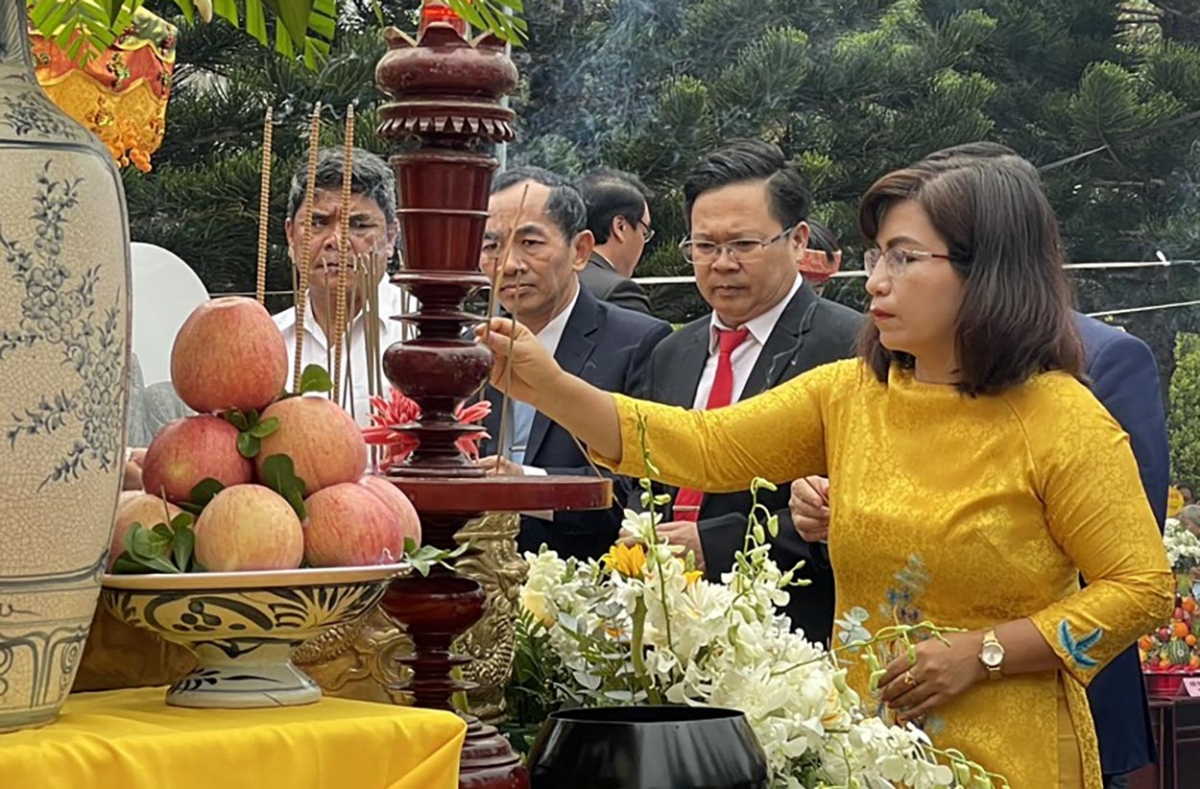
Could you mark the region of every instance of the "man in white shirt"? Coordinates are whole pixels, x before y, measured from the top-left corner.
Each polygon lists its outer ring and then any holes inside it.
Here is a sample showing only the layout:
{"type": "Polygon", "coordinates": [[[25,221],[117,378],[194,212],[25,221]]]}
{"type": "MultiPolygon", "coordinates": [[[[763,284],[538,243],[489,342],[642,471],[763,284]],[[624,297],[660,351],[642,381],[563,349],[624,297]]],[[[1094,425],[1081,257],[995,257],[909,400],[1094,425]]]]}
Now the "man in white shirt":
{"type": "MultiPolygon", "coordinates": [[[[351,328],[343,342],[343,392],[349,394],[344,405],[361,427],[370,425],[368,365],[379,366],[379,359],[367,359],[367,320],[364,314],[370,289],[377,291],[379,356],[392,344],[402,339],[400,322],[389,319],[402,313],[402,292],[386,280],[387,264],[395,250],[398,230],[395,176],[385,161],[365,150],[354,149],[352,163],[349,229],[351,263],[371,257],[377,262],[372,283],[353,270],[348,272],[346,316],[351,328]]],[[[310,249],[309,284],[303,330],[302,365],[319,364],[332,373],[331,355],[333,346],[330,330],[335,318],[341,220],[341,194],[344,166],[344,150],[331,148],[320,151],[317,160],[310,249]]],[[[292,178],[285,229],[292,264],[300,265],[306,207],[304,201],[308,167],[305,161],[292,178]]],[[[296,340],[296,313],[294,307],[274,316],[283,334],[291,357],[296,340]]],[[[290,364],[288,389],[295,387],[290,364]]],[[[385,392],[390,386],[381,378],[385,392]]]]}
{"type": "MultiPolygon", "coordinates": [[[[498,301],[504,310],[531,329],[564,370],[608,391],[634,395],[642,384],[645,363],[655,345],[672,331],[666,322],[601,301],[580,285],[577,274],[587,263],[593,244],[592,234],[585,229],[586,213],[581,195],[568,180],[539,168],[518,168],[499,175],[494,182],[481,255],[481,269],[494,279],[507,238],[514,240],[501,274],[498,301]]],[[[570,433],[524,403],[510,400],[504,437],[499,436],[503,397],[490,386],[486,394],[494,409],[484,424],[491,438],[484,443],[482,465],[494,473],[520,475],[543,474],[585,475],[594,473],[570,433]]],[[[518,541],[522,550],[536,551],[544,542],[564,556],[594,558],[604,554],[618,536],[622,510],[616,506],[605,511],[556,513],[552,521],[524,516],[518,541]]],[[[633,486],[630,480],[618,478],[614,482],[619,502],[623,502],[633,486]]]]}
{"type": "MultiPolygon", "coordinates": [[[[699,290],[713,312],[679,329],[654,350],[647,370],[645,396],[652,400],[695,409],[719,408],[753,397],[816,366],[852,356],[861,316],[853,310],[819,298],[798,272],[797,263],[807,249],[810,200],[804,180],[774,145],[752,140],[734,141],[702,158],[683,186],[691,237],[680,246],[685,258],[693,265],[699,290]]],[[[721,494],[672,489],[673,507],[659,531],[692,551],[709,579],[716,581],[732,568],[735,553],[742,548],[752,501],[749,491],[721,494]]],[[[813,555],[791,526],[786,485],[776,492],[761,491],[758,502],[780,517],[779,537],[771,540],[771,555],[785,570],[805,560],[800,576],[813,584],[792,591],[786,613],[813,641],[827,640],[832,620],[833,592],[832,575],[824,559],[813,555]]]]}

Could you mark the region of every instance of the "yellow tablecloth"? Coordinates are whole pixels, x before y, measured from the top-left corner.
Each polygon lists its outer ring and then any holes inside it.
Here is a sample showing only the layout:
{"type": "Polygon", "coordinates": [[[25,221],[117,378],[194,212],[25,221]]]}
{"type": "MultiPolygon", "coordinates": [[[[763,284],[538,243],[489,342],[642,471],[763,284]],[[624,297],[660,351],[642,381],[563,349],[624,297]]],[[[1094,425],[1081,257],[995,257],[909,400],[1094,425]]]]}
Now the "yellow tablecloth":
{"type": "Polygon", "coordinates": [[[453,714],[330,698],[308,706],[247,710],[198,710],[167,707],[162,687],[72,695],[57,722],[41,729],[0,735],[0,789],[457,789],[460,752],[466,725],[453,714]]]}

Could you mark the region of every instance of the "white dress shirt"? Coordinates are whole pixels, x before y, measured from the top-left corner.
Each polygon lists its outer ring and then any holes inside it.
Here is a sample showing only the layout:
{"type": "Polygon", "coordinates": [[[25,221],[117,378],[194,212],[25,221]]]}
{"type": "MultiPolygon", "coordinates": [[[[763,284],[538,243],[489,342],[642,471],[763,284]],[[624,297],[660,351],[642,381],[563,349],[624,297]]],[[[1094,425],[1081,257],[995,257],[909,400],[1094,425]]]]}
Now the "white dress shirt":
{"type": "MultiPolygon", "coordinates": [[[[342,392],[352,391],[352,397],[346,401],[346,407],[359,426],[370,426],[370,393],[368,388],[366,334],[364,324],[365,316],[360,312],[351,325],[348,350],[343,346],[342,374],[343,378],[342,392]]],[[[380,327],[379,338],[379,351],[381,355],[390,345],[405,338],[402,322],[388,319],[405,313],[401,288],[390,284],[386,279],[379,286],[378,302],[380,327]]],[[[302,368],[310,364],[318,364],[333,372],[329,359],[331,345],[314,317],[311,300],[305,312],[302,358],[302,368]]],[[[273,316],[283,335],[288,349],[289,367],[287,388],[290,392],[294,387],[292,362],[296,338],[296,317],[294,307],[273,316]]],[[[382,380],[384,396],[388,396],[392,388],[385,376],[382,380]]]]}
{"type": "Polygon", "coordinates": [[[749,330],[749,336],[730,356],[734,377],[732,403],[737,403],[769,337],[786,308],[803,284],[803,277],[798,273],[789,293],[769,310],[748,322],[742,327],[728,327],[720,319],[715,311],[711,314],[709,352],[696,393],[693,405],[694,410],[704,410],[714,383],[719,355],[718,331],[745,328],[749,330]]]}
{"type": "MultiPolygon", "coordinates": [[[[527,404],[516,400],[510,400],[510,406],[513,410],[511,424],[511,436],[508,440],[513,461],[522,466],[526,475],[546,475],[546,470],[524,464],[526,446],[528,442],[534,414],[534,409],[527,404]],[[522,428],[518,431],[518,424],[522,428]]],[[[536,336],[539,341],[551,356],[555,355],[568,322],[578,300],[580,285],[576,279],[574,294],[567,307],[552,319],[536,336]]]]}

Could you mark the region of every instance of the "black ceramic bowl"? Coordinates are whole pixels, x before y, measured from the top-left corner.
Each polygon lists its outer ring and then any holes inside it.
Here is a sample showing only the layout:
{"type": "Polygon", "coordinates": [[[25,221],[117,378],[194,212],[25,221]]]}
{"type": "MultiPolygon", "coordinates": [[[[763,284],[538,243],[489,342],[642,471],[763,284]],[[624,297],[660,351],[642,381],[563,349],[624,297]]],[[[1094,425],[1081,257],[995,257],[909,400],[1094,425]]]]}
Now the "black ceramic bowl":
{"type": "Polygon", "coordinates": [[[768,772],[764,754],[742,712],[717,708],[676,706],[636,706],[570,710],[553,713],[542,728],[528,758],[533,789],[767,789],[768,772]]]}

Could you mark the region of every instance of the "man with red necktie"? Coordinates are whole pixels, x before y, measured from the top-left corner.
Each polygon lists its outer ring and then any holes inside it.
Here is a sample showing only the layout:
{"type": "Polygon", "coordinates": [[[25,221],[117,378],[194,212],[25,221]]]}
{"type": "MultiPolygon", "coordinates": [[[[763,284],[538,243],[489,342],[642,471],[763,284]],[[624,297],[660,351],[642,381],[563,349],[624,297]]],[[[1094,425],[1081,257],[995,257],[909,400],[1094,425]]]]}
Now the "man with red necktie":
{"type": "MultiPolygon", "coordinates": [[[[685,204],[691,236],[680,245],[685,258],[692,264],[699,289],[713,313],[688,324],[660,343],[651,355],[643,394],[650,400],[699,409],[720,408],[755,396],[814,367],[852,356],[861,315],[817,296],[796,269],[807,248],[810,199],[803,178],[776,146],[751,139],[729,142],[702,159],[684,184],[685,204]]],[[[742,549],[752,500],[749,491],[719,495],[684,489],[673,492],[674,504],[659,532],[690,549],[711,581],[732,569],[735,553],[742,549]]],[[[785,570],[804,560],[799,576],[813,583],[792,590],[784,612],[812,641],[828,641],[834,596],[831,575],[826,562],[812,561],[808,544],[799,538],[790,522],[787,485],[774,492],[760,491],[759,501],[781,519],[778,538],[772,539],[772,557],[785,570]]]]}

